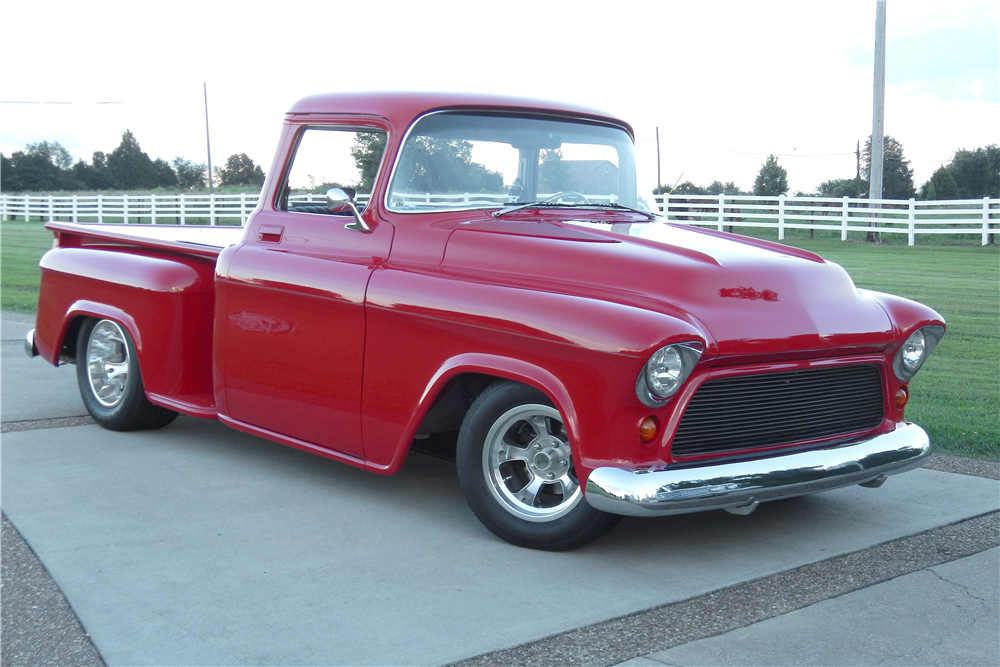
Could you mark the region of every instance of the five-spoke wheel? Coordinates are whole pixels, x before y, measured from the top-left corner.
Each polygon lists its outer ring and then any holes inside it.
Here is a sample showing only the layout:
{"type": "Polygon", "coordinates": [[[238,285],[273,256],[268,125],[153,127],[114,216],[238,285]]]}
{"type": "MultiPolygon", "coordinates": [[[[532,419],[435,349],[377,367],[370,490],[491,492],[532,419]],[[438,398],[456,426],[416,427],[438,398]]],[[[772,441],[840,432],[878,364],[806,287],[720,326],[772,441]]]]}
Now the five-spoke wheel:
{"type": "Polygon", "coordinates": [[[583,498],[573,469],[571,451],[565,429],[557,410],[547,405],[530,403],[513,407],[495,421],[486,437],[486,442],[482,450],[483,473],[488,478],[490,490],[497,501],[509,512],[528,521],[547,521],[569,513],[583,498]]]}
{"type": "Polygon", "coordinates": [[[469,409],[460,432],[456,457],[460,484],[470,506],[483,524],[498,536],[516,545],[547,550],[571,549],[596,539],[614,527],[621,517],[598,511],[585,502],[573,462],[572,448],[562,417],[543,393],[529,386],[509,381],[498,381],[482,392],[469,409]]]}

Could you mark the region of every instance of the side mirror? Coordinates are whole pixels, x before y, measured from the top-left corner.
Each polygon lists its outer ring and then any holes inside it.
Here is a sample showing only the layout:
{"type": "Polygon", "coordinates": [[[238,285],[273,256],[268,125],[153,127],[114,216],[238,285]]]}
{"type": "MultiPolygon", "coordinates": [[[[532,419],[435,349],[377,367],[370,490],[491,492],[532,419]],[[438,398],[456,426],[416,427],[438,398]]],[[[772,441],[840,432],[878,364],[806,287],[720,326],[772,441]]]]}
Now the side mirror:
{"type": "Polygon", "coordinates": [[[371,228],[363,220],[354,202],[355,191],[351,188],[332,188],[327,191],[327,207],[331,212],[348,211],[353,215],[354,222],[345,225],[345,228],[367,233],[371,232],[371,228]]]}

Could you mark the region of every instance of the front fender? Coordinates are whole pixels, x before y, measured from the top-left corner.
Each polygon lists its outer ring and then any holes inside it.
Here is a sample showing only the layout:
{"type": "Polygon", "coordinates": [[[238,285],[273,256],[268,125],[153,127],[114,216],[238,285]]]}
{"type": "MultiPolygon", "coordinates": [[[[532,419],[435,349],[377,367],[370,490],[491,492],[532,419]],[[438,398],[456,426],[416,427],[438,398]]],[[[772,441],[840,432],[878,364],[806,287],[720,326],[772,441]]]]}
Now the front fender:
{"type": "Polygon", "coordinates": [[[391,472],[399,466],[423,418],[449,380],[462,373],[474,373],[520,381],[544,391],[563,414],[569,436],[580,454],[578,465],[633,456],[638,445],[637,423],[650,412],[636,397],[635,384],[640,370],[655,349],[670,342],[700,341],[712,348],[711,338],[693,323],[665,314],[608,300],[463,280],[452,275],[385,269],[374,272],[368,291],[362,422],[365,456],[372,470],[391,472]]]}
{"type": "Polygon", "coordinates": [[[880,305],[889,318],[893,328],[893,336],[897,345],[901,344],[911,332],[921,327],[931,325],[946,326],[944,318],[937,312],[931,308],[922,304],[906,298],[890,294],[864,289],[858,289],[859,293],[880,305]]]}
{"type": "Polygon", "coordinates": [[[493,354],[463,353],[448,359],[428,382],[409,420],[403,429],[398,443],[387,462],[381,464],[372,460],[372,452],[365,451],[369,458],[367,465],[370,469],[387,474],[395,473],[402,464],[411,443],[424,419],[438,398],[453,379],[466,374],[484,375],[519,382],[536,388],[546,394],[563,416],[568,435],[573,442],[579,439],[579,421],[568,391],[563,383],[550,371],[522,360],[493,354]]]}

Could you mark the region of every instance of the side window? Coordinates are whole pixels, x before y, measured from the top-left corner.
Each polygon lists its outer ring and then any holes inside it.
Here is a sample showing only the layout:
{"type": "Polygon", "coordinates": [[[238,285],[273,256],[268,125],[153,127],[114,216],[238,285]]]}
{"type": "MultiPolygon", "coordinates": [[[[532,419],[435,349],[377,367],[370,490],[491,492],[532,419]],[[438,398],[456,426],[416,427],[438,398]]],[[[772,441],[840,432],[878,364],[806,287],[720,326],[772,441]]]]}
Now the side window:
{"type": "Polygon", "coordinates": [[[357,208],[362,211],[368,203],[386,143],[386,134],[381,131],[369,129],[311,127],[303,130],[286,181],[278,208],[294,212],[330,214],[351,214],[341,208],[334,210],[327,208],[326,192],[333,188],[341,188],[354,198],[357,208]]]}

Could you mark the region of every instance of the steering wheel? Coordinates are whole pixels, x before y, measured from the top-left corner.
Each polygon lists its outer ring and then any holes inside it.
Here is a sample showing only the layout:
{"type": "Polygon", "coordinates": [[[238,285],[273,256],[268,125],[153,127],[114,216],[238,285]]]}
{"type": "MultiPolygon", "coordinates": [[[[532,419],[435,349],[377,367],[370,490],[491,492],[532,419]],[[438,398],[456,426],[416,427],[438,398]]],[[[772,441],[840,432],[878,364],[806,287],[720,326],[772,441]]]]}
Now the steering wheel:
{"type": "Polygon", "coordinates": [[[590,203],[586,196],[581,193],[574,191],[561,191],[544,200],[544,203],[554,203],[558,202],[563,203],[573,203],[588,204],[590,203]]]}

